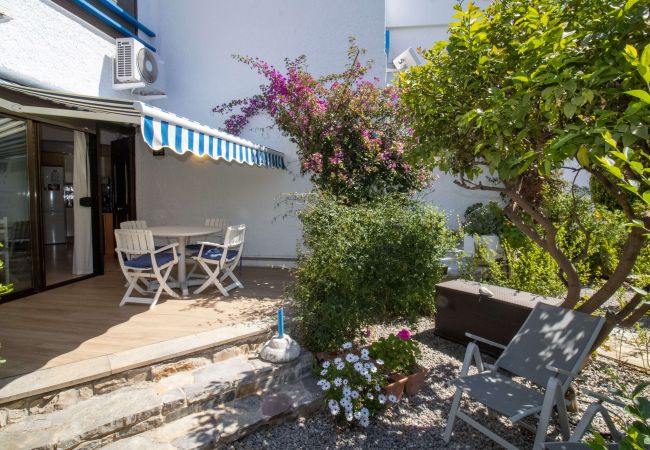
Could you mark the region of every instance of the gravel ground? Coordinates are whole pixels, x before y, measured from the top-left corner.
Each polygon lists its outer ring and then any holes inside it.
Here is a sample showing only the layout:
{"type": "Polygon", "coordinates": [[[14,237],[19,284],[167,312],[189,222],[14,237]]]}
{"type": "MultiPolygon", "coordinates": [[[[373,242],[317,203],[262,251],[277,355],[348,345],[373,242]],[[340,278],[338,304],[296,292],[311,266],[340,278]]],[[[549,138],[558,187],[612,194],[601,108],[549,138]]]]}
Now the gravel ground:
{"type": "MultiPolygon", "coordinates": [[[[429,369],[427,381],[419,395],[414,398],[403,398],[399,404],[372,420],[369,428],[339,429],[324,410],[310,417],[259,430],[228,446],[229,449],[410,449],[488,449],[500,447],[461,421],[457,419],[451,443],[447,445],[441,440],[454,391],[445,382],[459,375],[465,348],[433,335],[433,321],[421,320],[413,337],[421,343],[422,356],[420,363],[429,369]]],[[[633,385],[648,375],[623,367],[616,367],[612,361],[597,357],[583,372],[578,386],[605,393],[614,385],[607,372],[615,368],[621,380],[633,385]]],[[[534,438],[531,432],[512,425],[504,419],[488,418],[484,406],[464,400],[461,407],[473,417],[519,447],[530,448],[534,438]]],[[[376,337],[398,331],[401,327],[397,325],[393,327],[372,327],[372,336],[376,337]]],[[[581,412],[586,406],[590,399],[581,394],[579,398],[581,412]]],[[[558,437],[557,431],[549,428],[550,437],[558,437]]],[[[574,425],[581,415],[576,413],[572,418],[574,425]]]]}

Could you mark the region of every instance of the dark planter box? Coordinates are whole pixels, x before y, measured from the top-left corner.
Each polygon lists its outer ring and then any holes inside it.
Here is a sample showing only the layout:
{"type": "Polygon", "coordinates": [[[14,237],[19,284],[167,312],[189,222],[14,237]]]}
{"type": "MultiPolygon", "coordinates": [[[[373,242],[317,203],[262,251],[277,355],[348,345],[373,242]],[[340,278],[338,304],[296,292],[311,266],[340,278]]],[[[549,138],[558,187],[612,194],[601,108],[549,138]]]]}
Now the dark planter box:
{"type": "MultiPolygon", "coordinates": [[[[502,287],[465,280],[457,279],[436,284],[437,304],[435,319],[435,334],[446,339],[462,344],[466,344],[471,341],[464,334],[468,332],[501,344],[506,345],[510,342],[525,320],[536,303],[541,302],[558,306],[563,300],[546,297],[502,287]],[[479,291],[480,286],[487,288],[493,293],[493,297],[480,296],[479,291]]],[[[483,344],[478,343],[481,351],[494,356],[498,356],[502,350],[483,344]]]]}

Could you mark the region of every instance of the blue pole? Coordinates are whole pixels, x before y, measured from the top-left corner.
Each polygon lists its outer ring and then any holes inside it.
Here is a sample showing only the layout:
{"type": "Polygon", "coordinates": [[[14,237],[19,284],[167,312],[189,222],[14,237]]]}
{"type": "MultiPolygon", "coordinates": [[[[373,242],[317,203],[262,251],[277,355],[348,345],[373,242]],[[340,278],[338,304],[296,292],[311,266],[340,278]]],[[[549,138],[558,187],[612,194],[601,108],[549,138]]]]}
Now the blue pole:
{"type": "Polygon", "coordinates": [[[283,338],[284,334],[284,318],[283,307],[280,307],[278,311],[278,336],[279,338],[283,338]]]}
{"type": "Polygon", "coordinates": [[[155,33],[143,24],[133,17],[122,8],[118,6],[109,0],[98,0],[100,4],[104,6],[132,25],[143,31],[146,34],[151,37],[156,37],[155,33]]]}
{"type": "Polygon", "coordinates": [[[71,1],[109,26],[123,34],[137,40],[150,50],[156,53],[156,49],[150,44],[146,42],[113,19],[97,8],[86,1],[88,0],[69,0],[71,1]]]}

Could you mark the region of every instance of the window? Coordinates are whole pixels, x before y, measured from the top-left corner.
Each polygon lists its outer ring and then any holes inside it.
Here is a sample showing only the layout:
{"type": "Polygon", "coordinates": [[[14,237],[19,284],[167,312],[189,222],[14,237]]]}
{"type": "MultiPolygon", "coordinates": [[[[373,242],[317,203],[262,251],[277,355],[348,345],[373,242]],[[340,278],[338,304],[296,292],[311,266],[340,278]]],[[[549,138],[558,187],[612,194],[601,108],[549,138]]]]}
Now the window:
{"type": "Polygon", "coordinates": [[[85,0],[81,1],[67,0],[52,0],[57,4],[100,30],[113,37],[125,37],[129,34],[120,31],[106,21],[108,20],[103,20],[81,5],[85,4],[94,9],[130,32],[137,35],[137,27],[112,9],[108,3],[115,5],[122,10],[132,18],[137,20],[137,0],[85,0]]]}

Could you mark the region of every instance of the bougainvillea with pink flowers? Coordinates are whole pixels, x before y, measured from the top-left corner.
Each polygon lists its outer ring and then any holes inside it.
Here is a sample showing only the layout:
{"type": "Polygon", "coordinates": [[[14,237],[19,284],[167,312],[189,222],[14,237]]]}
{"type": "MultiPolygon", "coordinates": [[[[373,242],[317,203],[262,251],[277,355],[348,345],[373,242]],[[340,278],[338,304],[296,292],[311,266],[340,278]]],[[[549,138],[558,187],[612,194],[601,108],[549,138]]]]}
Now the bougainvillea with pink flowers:
{"type": "Polygon", "coordinates": [[[235,56],[238,60],[248,65],[266,79],[259,94],[247,98],[235,100],[214,108],[214,112],[231,114],[225,121],[226,131],[238,135],[254,115],[264,113],[270,115],[277,127],[297,145],[302,173],[308,175],[317,188],[350,203],[368,200],[387,193],[408,193],[423,189],[431,180],[430,172],[411,159],[408,150],[411,132],[400,109],[396,90],[391,86],[379,86],[380,79],[367,80],[366,76],[371,68],[371,63],[360,64],[359,57],[365,53],[351,40],[349,51],[349,62],[342,73],[316,78],[308,72],[305,57],[286,61],[284,72],[257,58],[235,56]]]}

